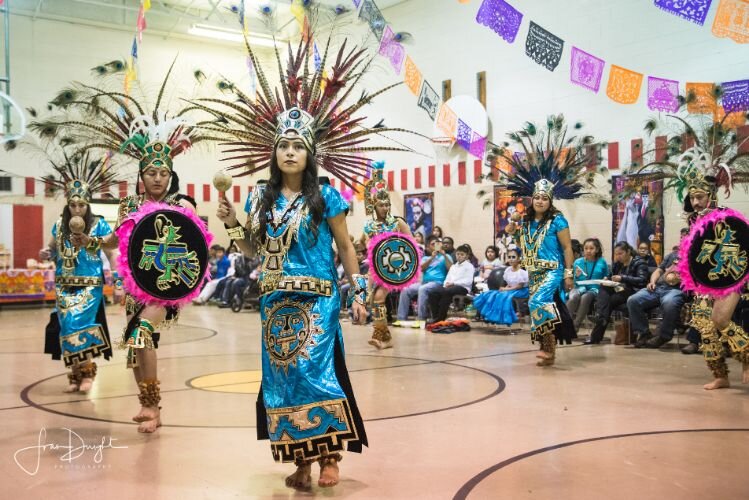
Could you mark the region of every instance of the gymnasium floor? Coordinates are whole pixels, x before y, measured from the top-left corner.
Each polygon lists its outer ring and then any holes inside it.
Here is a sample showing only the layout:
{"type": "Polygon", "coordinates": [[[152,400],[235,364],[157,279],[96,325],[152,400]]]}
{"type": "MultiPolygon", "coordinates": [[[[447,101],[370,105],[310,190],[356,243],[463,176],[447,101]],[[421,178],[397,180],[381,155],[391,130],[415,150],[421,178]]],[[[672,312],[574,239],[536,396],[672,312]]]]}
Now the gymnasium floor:
{"type": "MultiPolygon", "coordinates": [[[[267,442],[256,441],[254,406],[260,374],[259,315],[251,310],[238,313],[206,306],[186,308],[179,326],[163,334],[159,352],[164,426],[153,436],[140,435],[129,418],[137,411],[136,387],[119,350],[111,362],[101,362],[95,388],[87,397],[61,393],[66,381],[64,366],[43,355],[43,332],[49,310],[0,310],[0,418],[0,473],[3,498],[106,499],[192,499],[320,497],[335,498],[680,499],[745,499],[749,497],[749,387],[740,384],[740,366],[730,360],[732,389],[707,392],[701,387],[710,378],[701,356],[683,356],[674,345],[657,351],[610,345],[588,346],[577,344],[559,349],[555,368],[537,368],[528,334],[502,335],[480,326],[469,332],[441,336],[416,329],[394,329],[395,348],[378,353],[367,344],[370,328],[344,323],[348,367],[371,445],[362,455],[346,454],[341,466],[341,482],[335,489],[295,492],[284,487],[283,479],[293,468],[273,462],[267,442]],[[106,442],[123,448],[79,451],[64,461],[70,437],[74,448],[106,442]],[[60,445],[37,452],[42,428],[46,433],[42,443],[60,445]]],[[[110,330],[116,338],[125,322],[121,308],[109,307],[110,330]]]]}

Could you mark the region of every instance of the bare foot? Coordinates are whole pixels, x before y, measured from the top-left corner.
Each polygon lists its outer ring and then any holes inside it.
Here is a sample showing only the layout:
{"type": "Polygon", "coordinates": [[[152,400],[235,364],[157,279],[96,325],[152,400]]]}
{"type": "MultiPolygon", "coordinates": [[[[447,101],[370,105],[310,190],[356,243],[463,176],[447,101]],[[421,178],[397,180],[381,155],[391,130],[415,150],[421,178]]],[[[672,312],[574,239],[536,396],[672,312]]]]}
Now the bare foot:
{"type": "Polygon", "coordinates": [[[285,482],[286,486],[295,489],[306,490],[311,488],[311,464],[307,463],[308,464],[299,465],[294,473],[286,477],[285,482]]]}
{"type": "Polygon", "coordinates": [[[71,393],[78,392],[79,388],[80,387],[76,384],[72,384],[71,382],[67,388],[62,391],[65,393],[71,393]]]}
{"type": "Polygon", "coordinates": [[[544,358],[546,359],[542,359],[537,362],[537,366],[543,367],[544,366],[551,366],[555,363],[553,358],[544,358]]]}
{"type": "Polygon", "coordinates": [[[147,420],[141,423],[138,427],[138,433],[153,433],[161,426],[161,422],[159,417],[151,420],[147,420]]]}
{"type": "Polygon", "coordinates": [[[749,363],[745,363],[741,366],[743,366],[742,377],[742,383],[745,384],[749,384],[749,363]]]}
{"type": "Polygon", "coordinates": [[[552,356],[548,353],[544,351],[539,351],[536,355],[536,357],[545,360],[552,359],[552,356]]]}
{"type": "Polygon", "coordinates": [[[80,385],[78,390],[84,393],[88,393],[91,389],[93,384],[94,379],[92,378],[82,378],[80,385]]]}
{"type": "Polygon", "coordinates": [[[335,459],[326,459],[326,461],[321,464],[320,475],[318,482],[318,486],[325,488],[332,487],[338,484],[339,480],[339,470],[337,462],[335,459]]]}
{"type": "Polygon", "coordinates": [[[160,410],[155,407],[142,407],[141,411],[133,420],[136,418],[140,418],[139,423],[138,432],[143,433],[153,433],[157,428],[161,426],[160,415],[160,410]]]}
{"type": "Polygon", "coordinates": [[[380,347],[380,349],[385,349],[392,348],[393,346],[392,341],[382,341],[380,347]]]}
{"type": "Polygon", "coordinates": [[[730,387],[729,379],[725,378],[717,378],[710,383],[704,385],[703,388],[706,390],[712,390],[717,389],[726,388],[730,387]]]}
{"type": "Polygon", "coordinates": [[[368,343],[369,344],[377,348],[378,349],[382,349],[381,345],[382,345],[380,341],[376,339],[373,338],[369,340],[368,343]]]}
{"type": "Polygon", "coordinates": [[[151,418],[148,413],[148,407],[141,407],[139,413],[135,415],[132,419],[133,421],[138,423],[142,422],[151,418]]]}

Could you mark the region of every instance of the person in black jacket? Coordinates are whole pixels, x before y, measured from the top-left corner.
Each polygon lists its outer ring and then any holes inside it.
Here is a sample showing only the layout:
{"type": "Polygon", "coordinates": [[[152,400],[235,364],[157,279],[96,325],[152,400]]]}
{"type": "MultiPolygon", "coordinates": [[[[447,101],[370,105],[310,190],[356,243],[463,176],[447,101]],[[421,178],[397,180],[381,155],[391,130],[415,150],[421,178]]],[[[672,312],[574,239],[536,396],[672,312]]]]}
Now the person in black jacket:
{"type": "Polygon", "coordinates": [[[616,308],[627,303],[627,299],[636,292],[646,286],[649,276],[649,272],[647,262],[637,256],[633,247],[623,240],[614,246],[614,264],[612,268],[612,280],[620,285],[613,287],[601,286],[596,301],[596,322],[590,336],[584,343],[589,344],[600,344],[610,320],[611,312],[616,308]]]}

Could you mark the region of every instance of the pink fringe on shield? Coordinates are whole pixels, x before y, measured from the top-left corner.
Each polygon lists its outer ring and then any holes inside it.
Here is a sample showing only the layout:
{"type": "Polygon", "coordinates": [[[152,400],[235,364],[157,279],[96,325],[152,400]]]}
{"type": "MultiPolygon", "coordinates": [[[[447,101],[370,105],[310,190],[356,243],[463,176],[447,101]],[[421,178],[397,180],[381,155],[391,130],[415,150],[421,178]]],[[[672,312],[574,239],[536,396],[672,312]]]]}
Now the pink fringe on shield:
{"type": "Polygon", "coordinates": [[[678,270],[681,278],[681,288],[686,291],[705,295],[709,295],[716,298],[723,297],[735,292],[740,292],[741,290],[749,280],[749,274],[732,287],[720,289],[716,288],[712,288],[698,283],[694,281],[689,270],[689,250],[693,244],[695,238],[703,234],[709,223],[715,222],[730,217],[734,217],[742,220],[749,224],[749,220],[741,213],[732,209],[722,209],[713,211],[707,215],[700,217],[680,245],[678,270]]]}
{"type": "Polygon", "coordinates": [[[209,248],[213,240],[213,235],[207,229],[204,222],[191,210],[181,206],[171,205],[164,203],[149,202],[141,206],[139,210],[131,214],[115,231],[119,240],[118,272],[122,275],[124,288],[129,293],[139,302],[151,305],[158,305],[164,307],[177,307],[189,303],[199,295],[204,281],[208,281],[210,268],[207,266],[198,286],[189,294],[179,299],[171,300],[157,299],[138,286],[132,274],[128,259],[128,248],[130,237],[135,226],[140,220],[152,213],[162,210],[170,210],[179,212],[192,220],[200,229],[206,240],[206,244],[209,248]]]}
{"type": "Polygon", "coordinates": [[[391,291],[398,291],[404,289],[420,280],[422,252],[417,242],[411,235],[395,232],[384,232],[373,237],[368,244],[367,253],[370,266],[370,277],[375,284],[391,291]],[[376,245],[383,240],[392,236],[397,236],[407,240],[412,243],[417,252],[417,271],[412,279],[400,285],[395,285],[383,282],[371,269],[374,261],[374,256],[373,252],[376,245]]]}

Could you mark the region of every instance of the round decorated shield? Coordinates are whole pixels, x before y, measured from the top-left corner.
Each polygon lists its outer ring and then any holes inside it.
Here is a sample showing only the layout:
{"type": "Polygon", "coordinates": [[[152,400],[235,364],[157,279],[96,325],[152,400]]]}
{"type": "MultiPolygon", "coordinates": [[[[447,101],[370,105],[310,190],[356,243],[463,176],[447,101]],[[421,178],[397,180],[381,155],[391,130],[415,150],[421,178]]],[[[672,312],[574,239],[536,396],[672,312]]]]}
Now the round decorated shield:
{"type": "Polygon", "coordinates": [[[680,247],[680,255],[679,269],[682,279],[682,288],[686,290],[719,297],[740,291],[749,279],[749,220],[740,212],[730,209],[719,209],[697,219],[685,240],[680,247]]]}
{"type": "Polygon", "coordinates": [[[201,286],[208,274],[208,251],[212,236],[207,230],[202,220],[193,212],[183,207],[157,203],[147,203],[129,217],[117,230],[120,254],[118,262],[125,289],[137,300],[146,304],[158,304],[164,306],[179,306],[193,300],[200,292],[201,286]]]}
{"type": "Polygon", "coordinates": [[[374,283],[389,290],[400,290],[419,280],[421,253],[417,243],[410,235],[391,232],[387,232],[375,236],[370,241],[368,247],[368,253],[370,265],[370,275],[374,283]]]}

